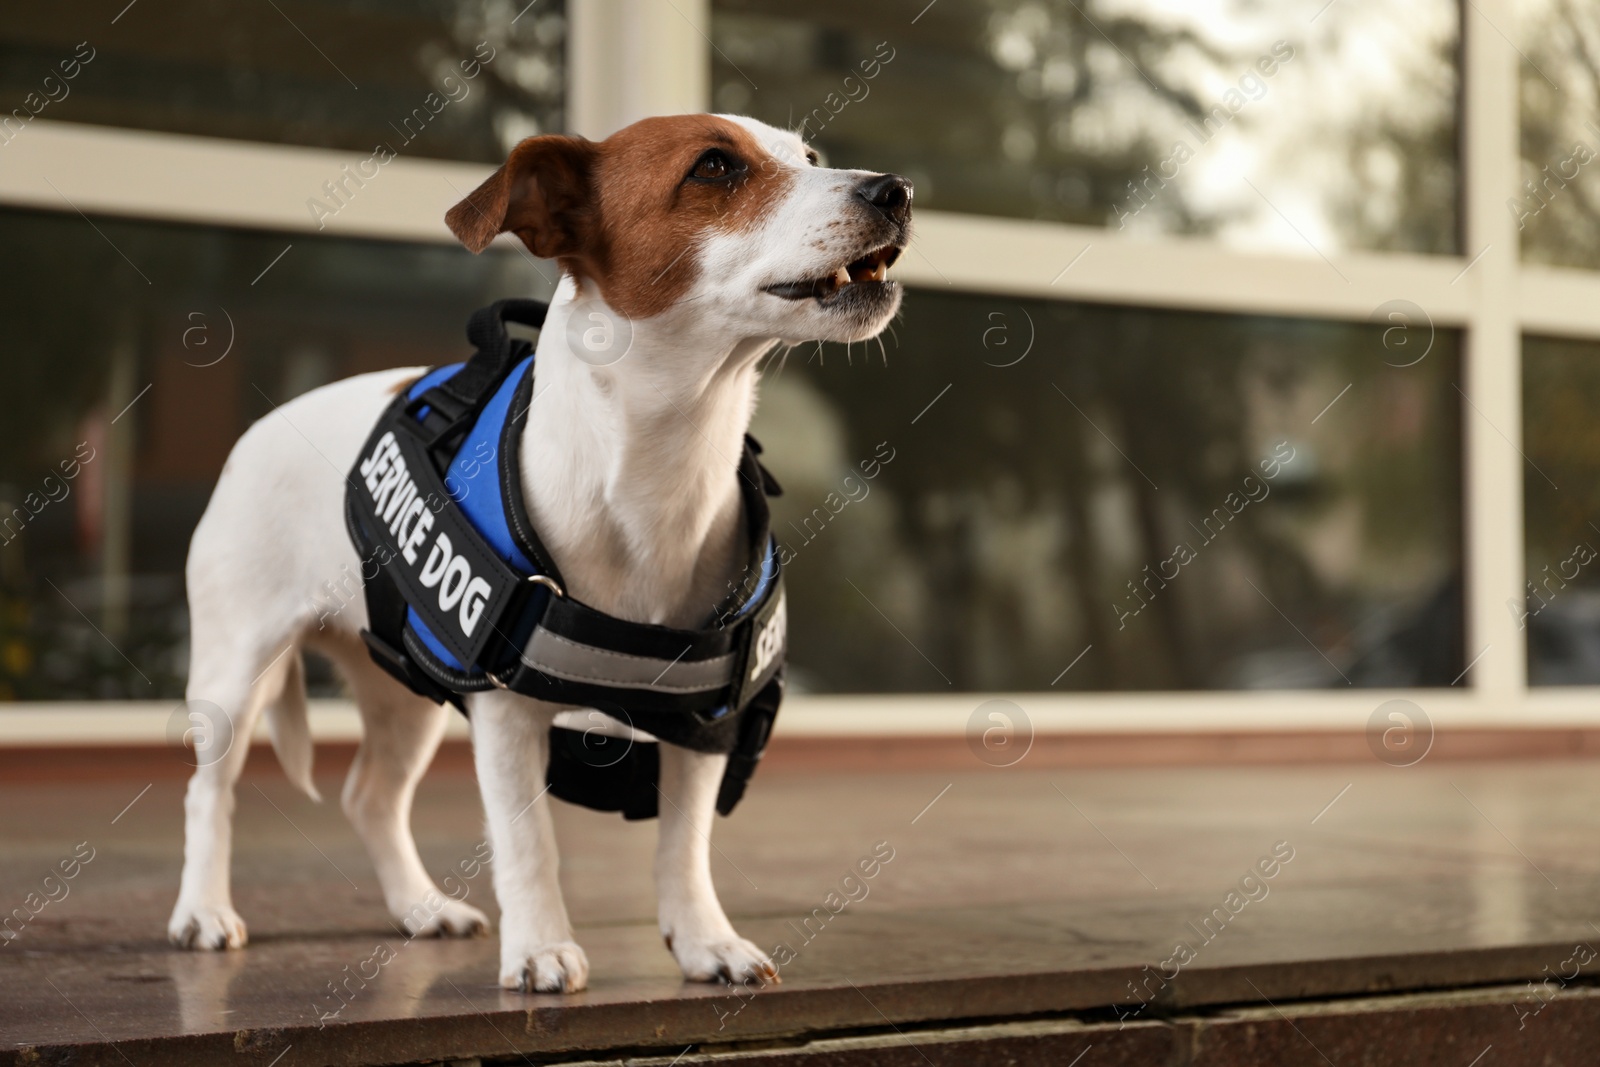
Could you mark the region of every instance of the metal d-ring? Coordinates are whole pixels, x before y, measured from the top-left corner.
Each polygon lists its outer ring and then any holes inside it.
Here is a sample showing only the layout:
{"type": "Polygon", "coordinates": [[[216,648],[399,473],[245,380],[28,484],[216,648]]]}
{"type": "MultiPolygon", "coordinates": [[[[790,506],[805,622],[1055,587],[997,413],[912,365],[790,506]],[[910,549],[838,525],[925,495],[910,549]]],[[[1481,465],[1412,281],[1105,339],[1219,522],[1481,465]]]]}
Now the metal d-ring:
{"type": "MultiPolygon", "coordinates": [[[[544,586],[555,596],[565,598],[566,594],[560,583],[547,575],[539,574],[532,574],[525,579],[527,583],[544,586]]],[[[497,688],[504,690],[509,690],[511,686],[492,671],[485,670],[485,674],[489,681],[497,688]]]]}
{"type": "Polygon", "coordinates": [[[541,574],[529,575],[526,581],[531,584],[543,585],[557,597],[565,598],[565,591],[557,581],[547,575],[541,574]]]}

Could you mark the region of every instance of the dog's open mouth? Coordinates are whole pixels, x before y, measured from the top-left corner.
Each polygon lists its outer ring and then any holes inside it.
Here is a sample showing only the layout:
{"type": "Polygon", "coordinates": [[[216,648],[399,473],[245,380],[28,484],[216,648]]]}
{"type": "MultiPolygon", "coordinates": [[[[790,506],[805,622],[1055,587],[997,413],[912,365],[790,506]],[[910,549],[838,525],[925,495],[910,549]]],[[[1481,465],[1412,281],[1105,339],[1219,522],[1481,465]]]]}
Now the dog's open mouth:
{"type": "Polygon", "coordinates": [[[886,245],[844,265],[822,277],[767,286],[765,291],[782,298],[792,300],[815,299],[821,302],[827,302],[841,291],[853,286],[886,284],[886,271],[899,257],[901,248],[891,245],[886,245]]]}

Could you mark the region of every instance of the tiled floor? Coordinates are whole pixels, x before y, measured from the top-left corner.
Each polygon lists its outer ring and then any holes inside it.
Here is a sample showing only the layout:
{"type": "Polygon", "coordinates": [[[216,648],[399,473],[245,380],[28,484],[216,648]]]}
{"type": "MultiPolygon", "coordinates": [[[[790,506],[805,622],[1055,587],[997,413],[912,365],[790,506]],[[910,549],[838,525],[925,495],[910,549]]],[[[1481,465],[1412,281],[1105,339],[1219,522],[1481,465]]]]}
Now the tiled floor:
{"type": "MultiPolygon", "coordinates": [[[[650,870],[655,827],[557,805],[567,902],[592,964],[590,991],[573,997],[520,996],[497,989],[495,941],[406,943],[386,920],[369,863],[335,803],[311,804],[274,775],[249,776],[240,789],[234,895],[253,937],[247,951],[217,955],[174,952],[162,940],[181,861],[181,781],[159,776],[0,785],[0,912],[57,896],[0,948],[0,1064],[44,1062],[76,1045],[79,1063],[358,1064],[626,1048],[672,1055],[691,1046],[808,1034],[839,1034],[1033,1016],[1153,1024],[1187,1011],[1304,1003],[1322,998],[1510,983],[1563,970],[1576,945],[1600,942],[1600,763],[1424,764],[1409,768],[1340,765],[1289,769],[995,770],[867,775],[762,772],[739,812],[716,827],[713,873],[728,910],[747,937],[794,950],[781,987],[750,996],[681,981],[655,930],[650,870]],[[813,916],[849,868],[876,848],[894,856],[839,915],[813,916]],[[333,1019],[319,1019],[346,967],[371,974],[333,1019]],[[52,867],[92,853],[69,883],[45,883],[52,867]],[[1240,881],[1264,859],[1277,856],[1273,877],[1240,881]]],[[[417,800],[415,824],[426,862],[439,873],[470,857],[483,834],[475,785],[466,773],[434,772],[417,800]]],[[[1513,1036],[1534,1030],[1511,992],[1498,1007],[1513,1036]]],[[[474,902],[493,901],[487,872],[470,883],[474,902]]],[[[1306,1041],[1299,1053],[1320,1064],[1323,1053],[1306,1041]]]]}

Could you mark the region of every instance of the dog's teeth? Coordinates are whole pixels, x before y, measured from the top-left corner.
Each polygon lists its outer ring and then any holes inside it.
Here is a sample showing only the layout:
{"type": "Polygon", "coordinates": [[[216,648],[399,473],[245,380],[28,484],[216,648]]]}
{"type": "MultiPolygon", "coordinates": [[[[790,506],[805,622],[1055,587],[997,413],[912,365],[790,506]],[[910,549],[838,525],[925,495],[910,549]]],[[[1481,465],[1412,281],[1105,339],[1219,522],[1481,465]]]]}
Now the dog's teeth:
{"type": "Polygon", "coordinates": [[[880,261],[873,268],[869,276],[870,280],[881,282],[885,279],[887,269],[885,264],[880,261]]]}
{"type": "Polygon", "coordinates": [[[847,266],[842,266],[834,273],[833,280],[836,286],[841,287],[850,284],[852,280],[847,266]]]}

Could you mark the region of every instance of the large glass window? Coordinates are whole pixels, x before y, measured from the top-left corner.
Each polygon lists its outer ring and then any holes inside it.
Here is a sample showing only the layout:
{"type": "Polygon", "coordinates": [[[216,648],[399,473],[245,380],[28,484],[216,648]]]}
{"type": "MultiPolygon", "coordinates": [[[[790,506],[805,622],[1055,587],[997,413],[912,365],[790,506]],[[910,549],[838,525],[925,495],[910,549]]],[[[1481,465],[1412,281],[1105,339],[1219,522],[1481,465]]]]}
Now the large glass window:
{"type": "Polygon", "coordinates": [[[1527,587],[1523,596],[1510,599],[1505,608],[1527,634],[1530,684],[1536,685],[1600,684],[1600,419],[1600,342],[1526,336],[1523,343],[1524,506],[1527,587]]]}
{"type": "Polygon", "coordinates": [[[797,348],[766,374],[755,430],[786,493],[774,503],[777,535],[791,561],[791,665],[796,686],[816,691],[1097,690],[1448,686],[1462,674],[1459,336],[1362,324],[1148,310],[914,291],[886,346],[797,348]]]}
{"type": "Polygon", "coordinates": [[[0,424],[0,699],[108,698],[149,699],[179,697],[187,667],[183,565],[190,537],[229,449],[250,422],[301,392],[341,377],[380,368],[446,362],[469,354],[463,330],[470,311],[498,297],[551,292],[555,268],[508,251],[473,257],[460,248],[365,242],[114,221],[66,215],[0,212],[0,259],[11,266],[0,296],[9,407],[0,424]]]}
{"type": "Polygon", "coordinates": [[[838,165],[898,170],[916,181],[918,205],[950,211],[1062,221],[1141,233],[1212,234],[1231,244],[1328,253],[1347,248],[1456,252],[1459,10],[1450,0],[1398,4],[1374,0],[1309,0],[1263,5],[1241,0],[1186,6],[1143,0],[1035,0],[824,2],[796,5],[769,0],[713,0],[715,106],[801,129],[838,165]]]}
{"type": "Polygon", "coordinates": [[[1592,4],[1568,3],[1563,0],[1518,0],[1518,25],[1520,33],[1521,184],[1507,199],[1507,208],[1518,221],[1524,259],[1536,262],[1590,268],[1600,267],[1600,185],[1594,177],[1600,169],[1600,45],[1600,9],[1592,4]]]}
{"type": "Polygon", "coordinates": [[[396,155],[500,162],[508,146],[524,136],[563,128],[565,23],[563,0],[518,3],[439,0],[373,3],[362,0],[285,0],[246,4],[191,0],[172,2],[96,0],[77,4],[9,5],[0,49],[0,144],[26,135],[27,124],[37,118],[370,152],[383,145],[396,155]]]}
{"type": "MultiPolygon", "coordinates": [[[[1449,684],[1460,671],[1460,496],[1455,334],[1442,331],[1395,346],[1380,326],[1144,310],[915,291],[886,345],[797,349],[768,369],[756,429],[786,493],[776,501],[777,531],[790,560],[796,686],[821,691],[1219,688],[1449,684]]],[[[2,296],[11,389],[32,399],[0,423],[0,694],[16,699],[177,697],[185,669],[184,552],[225,455],[245,425],[296,394],[352,372],[460,357],[465,314],[498,295],[548,292],[553,269],[510,252],[475,258],[457,249],[297,237],[11,211],[0,226],[0,255],[19,267],[2,296]]]]}

